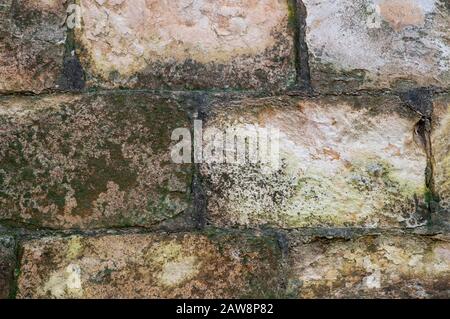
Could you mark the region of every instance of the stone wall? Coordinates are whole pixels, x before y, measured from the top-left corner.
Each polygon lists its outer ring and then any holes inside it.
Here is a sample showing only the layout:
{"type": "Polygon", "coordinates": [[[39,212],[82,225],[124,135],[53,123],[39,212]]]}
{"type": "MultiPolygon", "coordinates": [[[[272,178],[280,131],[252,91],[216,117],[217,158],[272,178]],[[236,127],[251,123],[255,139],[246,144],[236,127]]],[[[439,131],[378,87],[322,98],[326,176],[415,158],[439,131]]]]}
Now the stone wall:
{"type": "Polygon", "coordinates": [[[450,6],[447,0],[174,0],[39,0],[3,0],[0,4],[0,298],[450,298],[450,6]],[[249,135],[255,128],[276,129],[279,134],[279,167],[264,162],[228,163],[197,161],[179,164],[172,161],[175,128],[193,128],[201,119],[204,132],[211,128],[222,130],[238,125],[249,135]]]}

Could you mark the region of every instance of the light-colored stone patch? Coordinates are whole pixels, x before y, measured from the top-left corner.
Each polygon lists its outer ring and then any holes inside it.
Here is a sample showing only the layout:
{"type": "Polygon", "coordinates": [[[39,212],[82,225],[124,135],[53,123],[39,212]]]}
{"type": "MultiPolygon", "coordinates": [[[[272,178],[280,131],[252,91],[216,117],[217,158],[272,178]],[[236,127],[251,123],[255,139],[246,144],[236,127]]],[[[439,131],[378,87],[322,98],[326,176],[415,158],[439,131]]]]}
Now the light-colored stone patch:
{"type": "Polygon", "coordinates": [[[449,34],[450,17],[444,0],[348,0],[338,1],[304,0],[307,12],[307,20],[306,39],[309,50],[313,84],[320,90],[335,90],[342,91],[349,90],[412,86],[423,86],[434,85],[446,87],[450,84],[450,57],[449,34]]]}
{"type": "Polygon", "coordinates": [[[280,292],[279,261],[280,256],[272,239],[258,238],[249,238],[237,235],[190,234],[182,233],[169,235],[161,233],[145,235],[111,235],[96,237],[71,237],[67,238],[51,237],[24,242],[20,274],[18,281],[18,298],[225,298],[273,296],[280,292]],[[74,254],[66,254],[76,249],[76,259],[72,258],[74,254]]]}
{"type": "Polygon", "coordinates": [[[238,125],[278,129],[280,133],[280,170],[264,164],[201,164],[201,171],[207,184],[208,206],[208,218],[213,224],[222,226],[239,225],[252,227],[266,225],[286,228],[309,227],[414,227],[422,224],[426,221],[425,186],[426,157],[413,131],[420,118],[401,105],[397,99],[389,98],[380,99],[366,98],[349,99],[345,98],[301,100],[285,98],[279,99],[244,100],[221,107],[217,106],[207,123],[207,127],[225,128],[238,125]]]}
{"type": "Polygon", "coordinates": [[[291,281],[297,283],[296,296],[300,298],[431,298],[435,297],[448,298],[450,289],[450,262],[449,253],[450,245],[448,241],[430,237],[425,237],[405,235],[401,236],[380,236],[355,238],[350,240],[336,239],[318,239],[308,240],[292,236],[289,257],[292,268],[291,281]]]}
{"type": "MultiPolygon", "coordinates": [[[[102,85],[152,86],[152,83],[139,83],[138,74],[148,74],[156,82],[155,75],[160,74],[168,85],[178,85],[183,76],[195,85],[195,80],[190,78],[186,72],[196,72],[196,77],[205,78],[209,75],[210,84],[220,81],[212,76],[218,66],[222,66],[223,76],[232,70],[236,73],[234,81],[238,81],[247,72],[253,76],[256,69],[266,74],[269,82],[277,81],[268,70],[276,74],[280,71],[287,71],[283,62],[274,62],[265,51],[270,50],[276,51],[281,61],[289,57],[292,44],[277,42],[288,40],[288,16],[287,1],[272,0],[246,1],[222,0],[218,1],[190,0],[161,1],[157,0],[113,1],[80,0],[84,28],[76,30],[77,37],[84,48],[81,52],[81,58],[88,71],[95,77],[102,79],[102,85]],[[186,69],[182,69],[183,64],[190,65],[186,69]],[[169,66],[180,70],[167,70],[169,66]],[[158,69],[165,66],[165,73],[158,69]]],[[[227,84],[234,87],[237,83],[231,82],[227,84]]]]}
{"type": "Polygon", "coordinates": [[[158,277],[161,282],[165,285],[170,286],[174,286],[178,285],[187,280],[191,279],[196,276],[199,272],[199,266],[196,265],[196,257],[192,256],[193,257],[188,257],[182,258],[176,261],[169,262],[164,265],[162,270],[158,277]]]}
{"type": "Polygon", "coordinates": [[[81,270],[78,264],[69,264],[64,271],[54,273],[45,284],[41,293],[45,296],[46,295],[53,298],[83,298],[83,293],[81,279],[81,270]]]}

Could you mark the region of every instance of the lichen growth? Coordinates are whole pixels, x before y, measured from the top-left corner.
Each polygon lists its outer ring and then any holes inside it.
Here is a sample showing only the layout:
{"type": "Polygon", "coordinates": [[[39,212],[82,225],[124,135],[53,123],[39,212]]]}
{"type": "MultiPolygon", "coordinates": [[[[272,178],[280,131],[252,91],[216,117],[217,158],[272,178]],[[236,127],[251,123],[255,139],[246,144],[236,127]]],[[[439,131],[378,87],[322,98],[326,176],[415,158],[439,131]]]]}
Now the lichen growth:
{"type": "Polygon", "coordinates": [[[190,204],[191,164],[177,166],[170,160],[171,132],[174,128],[188,126],[188,117],[176,99],[146,93],[110,92],[78,95],[63,94],[48,97],[12,98],[4,99],[1,104],[16,108],[18,113],[13,116],[6,112],[0,116],[5,133],[0,142],[0,219],[53,228],[89,228],[131,226],[153,226],[185,212],[190,204]]]}
{"type": "MultiPolygon", "coordinates": [[[[416,227],[427,223],[425,210],[426,190],[424,171],[426,167],[426,155],[414,142],[412,132],[417,119],[399,105],[395,107],[390,104],[389,109],[394,115],[389,117],[385,114],[387,101],[379,98],[359,98],[353,99],[330,97],[296,102],[289,98],[267,99],[260,101],[244,101],[231,112],[225,107],[217,107],[214,115],[208,125],[227,128],[231,125],[239,125],[243,127],[265,127],[278,128],[280,132],[279,147],[280,168],[276,169],[270,164],[261,163],[253,164],[248,162],[241,165],[217,164],[203,164],[201,170],[207,184],[208,206],[208,219],[217,226],[236,226],[257,227],[266,226],[286,228],[313,227],[367,227],[371,228],[416,227]]],[[[393,99],[388,102],[399,103],[393,99]]]]}

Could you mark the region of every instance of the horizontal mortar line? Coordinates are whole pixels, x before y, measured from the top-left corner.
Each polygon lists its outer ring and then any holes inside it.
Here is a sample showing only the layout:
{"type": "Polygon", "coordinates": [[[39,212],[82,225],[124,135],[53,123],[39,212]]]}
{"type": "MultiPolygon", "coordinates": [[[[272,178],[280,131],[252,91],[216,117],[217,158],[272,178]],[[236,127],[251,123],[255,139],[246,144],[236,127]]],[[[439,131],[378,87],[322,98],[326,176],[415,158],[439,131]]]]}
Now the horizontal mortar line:
{"type": "MultiPolygon", "coordinates": [[[[146,93],[156,95],[182,94],[187,95],[204,94],[213,96],[214,94],[225,95],[247,96],[257,98],[288,96],[296,96],[308,98],[314,98],[334,96],[396,96],[401,92],[389,89],[383,90],[365,90],[346,92],[310,92],[306,90],[298,90],[294,89],[276,92],[270,92],[251,90],[161,90],[139,89],[101,89],[99,90],[65,91],[49,91],[40,93],[26,92],[22,92],[0,93],[0,98],[15,97],[47,97],[65,95],[73,95],[75,96],[86,95],[124,93],[134,94],[135,93],[146,93]]],[[[436,95],[441,95],[450,94],[450,88],[439,88],[437,89],[431,89],[431,94],[436,95]]]]}
{"type": "Polygon", "coordinates": [[[194,234],[204,234],[213,231],[231,234],[251,235],[255,237],[275,237],[280,234],[287,234],[301,237],[332,238],[330,239],[351,238],[369,236],[398,235],[410,235],[427,237],[439,235],[450,235],[450,230],[444,227],[426,228],[381,228],[373,229],[353,227],[354,228],[303,228],[289,229],[271,228],[263,229],[249,228],[245,229],[229,228],[207,227],[203,229],[198,229],[190,228],[174,230],[162,229],[154,229],[142,227],[103,228],[95,229],[69,229],[65,230],[47,229],[30,229],[15,227],[3,229],[3,233],[0,232],[0,236],[6,236],[17,237],[23,240],[39,239],[46,237],[68,237],[76,235],[87,237],[92,237],[110,235],[116,236],[137,234],[144,235],[155,235],[162,234],[171,235],[191,233],[194,234]]]}
{"type": "Polygon", "coordinates": [[[197,94],[201,93],[214,94],[226,93],[235,94],[250,94],[270,96],[277,95],[288,92],[293,91],[288,89],[271,92],[267,91],[254,90],[224,89],[207,89],[189,90],[175,89],[171,90],[161,89],[151,89],[141,88],[137,89],[127,88],[118,88],[114,89],[102,88],[89,88],[91,89],[77,90],[45,90],[39,93],[37,93],[30,91],[24,91],[6,92],[0,93],[0,97],[5,96],[5,97],[12,96],[45,96],[61,94],[93,94],[98,93],[119,92],[142,93],[165,94],[175,93],[182,94],[186,94],[193,93],[197,94]]]}

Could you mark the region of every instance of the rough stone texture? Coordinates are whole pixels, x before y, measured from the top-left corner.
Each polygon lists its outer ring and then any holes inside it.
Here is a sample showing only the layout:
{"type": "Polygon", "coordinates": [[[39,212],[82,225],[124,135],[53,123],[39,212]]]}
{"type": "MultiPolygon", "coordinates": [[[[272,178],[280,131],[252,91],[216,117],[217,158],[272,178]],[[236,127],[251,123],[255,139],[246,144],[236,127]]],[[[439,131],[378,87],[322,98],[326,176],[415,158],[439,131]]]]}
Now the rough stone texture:
{"type": "Polygon", "coordinates": [[[11,284],[13,277],[16,259],[15,256],[15,241],[10,237],[0,236],[0,299],[5,299],[10,297],[12,286],[11,288],[11,284]]]}
{"type": "Polygon", "coordinates": [[[181,106],[175,100],[142,93],[129,94],[117,92],[109,94],[61,95],[42,97],[13,97],[0,99],[0,220],[4,222],[20,223],[51,228],[87,228],[129,226],[151,226],[188,212],[190,203],[191,165],[174,165],[170,159],[171,131],[178,127],[189,127],[189,121],[181,106]]]}
{"type": "Polygon", "coordinates": [[[259,0],[245,1],[223,0],[218,1],[190,0],[162,1],[158,0],[114,1],[81,0],[83,27],[76,30],[77,39],[83,48],[80,52],[80,58],[89,79],[88,84],[92,86],[113,87],[184,88],[221,88],[274,89],[282,88],[295,79],[293,33],[288,26],[288,6],[286,0],[259,0]]]}
{"type": "Polygon", "coordinates": [[[21,0],[17,1],[9,0],[3,0],[0,4],[0,93],[22,91],[40,92],[46,89],[52,89],[56,87],[59,75],[62,71],[66,37],[64,23],[66,15],[65,0],[21,0]]]}
{"type": "Polygon", "coordinates": [[[450,95],[445,95],[434,99],[434,115],[432,139],[432,149],[435,162],[434,169],[434,176],[435,190],[440,200],[440,207],[442,210],[442,216],[450,226],[450,95]]]}
{"type": "Polygon", "coordinates": [[[224,298],[247,297],[268,297],[277,295],[278,284],[278,262],[280,255],[276,248],[276,243],[269,239],[230,235],[179,234],[175,235],[159,234],[135,235],[91,237],[49,238],[24,243],[20,275],[18,282],[18,298],[224,298]]]}
{"type": "Polygon", "coordinates": [[[434,85],[447,88],[450,83],[450,50],[449,46],[450,36],[450,19],[448,3],[444,0],[346,0],[338,1],[316,0],[303,0],[307,11],[306,41],[309,49],[312,82],[316,89],[324,91],[340,91],[377,88],[423,86],[434,85]]]}
{"type": "Polygon", "coordinates": [[[0,0],[0,298],[351,298],[450,298],[450,5],[446,0],[7,0],[0,0]],[[192,128],[193,120],[203,119],[203,162],[194,164],[175,164],[171,158],[175,128],[192,128]],[[248,151],[246,164],[234,163],[235,149],[255,147],[259,161],[251,162],[254,154],[248,151]],[[274,143],[266,149],[265,139],[251,140],[265,128],[274,140],[279,130],[279,152],[274,143]],[[234,127],[238,145],[226,145],[234,139],[220,139],[234,127]],[[81,25],[71,26],[80,12],[81,25]],[[227,163],[213,163],[224,156],[227,163]]]}
{"type": "Polygon", "coordinates": [[[428,192],[425,185],[426,156],[422,146],[423,140],[417,133],[420,116],[400,104],[398,98],[380,97],[336,97],[305,99],[282,97],[278,98],[252,99],[219,102],[214,105],[205,126],[209,128],[215,127],[221,130],[231,127],[240,127],[245,133],[257,128],[271,128],[280,130],[280,167],[262,163],[227,164],[205,163],[201,165],[201,172],[206,186],[205,190],[208,198],[207,217],[212,224],[220,227],[235,226],[245,226],[252,227],[265,225],[286,228],[309,227],[366,227],[370,228],[415,227],[426,223],[428,192]]]}
{"type": "Polygon", "coordinates": [[[351,240],[337,239],[304,239],[294,236],[291,240],[289,258],[292,269],[290,284],[291,294],[300,298],[450,298],[450,238],[441,238],[410,236],[405,234],[401,236],[379,236],[355,238],[351,240]]]}

